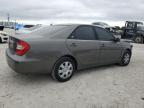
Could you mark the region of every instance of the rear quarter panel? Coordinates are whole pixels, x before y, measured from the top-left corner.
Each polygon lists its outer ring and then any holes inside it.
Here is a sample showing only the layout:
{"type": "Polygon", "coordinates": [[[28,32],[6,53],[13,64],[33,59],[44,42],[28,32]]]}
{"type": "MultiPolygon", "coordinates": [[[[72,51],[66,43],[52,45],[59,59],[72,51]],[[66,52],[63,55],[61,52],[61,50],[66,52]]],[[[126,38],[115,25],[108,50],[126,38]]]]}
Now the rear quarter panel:
{"type": "Polygon", "coordinates": [[[59,58],[60,58],[65,55],[69,55],[70,53],[67,49],[65,42],[65,39],[41,39],[37,40],[32,40],[29,42],[31,47],[29,51],[26,55],[26,58],[35,59],[40,62],[41,66],[42,64],[45,69],[46,70],[51,71],[53,67],[53,66],[59,58]]]}

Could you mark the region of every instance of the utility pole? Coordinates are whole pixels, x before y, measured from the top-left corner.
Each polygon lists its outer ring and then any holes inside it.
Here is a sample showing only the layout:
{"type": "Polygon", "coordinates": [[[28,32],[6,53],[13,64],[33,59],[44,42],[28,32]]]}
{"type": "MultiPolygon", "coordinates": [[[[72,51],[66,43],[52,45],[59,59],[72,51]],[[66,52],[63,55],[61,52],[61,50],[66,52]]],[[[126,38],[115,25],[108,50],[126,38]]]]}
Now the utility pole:
{"type": "Polygon", "coordinates": [[[16,33],[16,24],[17,24],[15,19],[15,25],[14,30],[15,28],[15,35],[16,33]]]}
{"type": "Polygon", "coordinates": [[[10,14],[8,12],[7,17],[8,23],[10,20],[10,14]]]}

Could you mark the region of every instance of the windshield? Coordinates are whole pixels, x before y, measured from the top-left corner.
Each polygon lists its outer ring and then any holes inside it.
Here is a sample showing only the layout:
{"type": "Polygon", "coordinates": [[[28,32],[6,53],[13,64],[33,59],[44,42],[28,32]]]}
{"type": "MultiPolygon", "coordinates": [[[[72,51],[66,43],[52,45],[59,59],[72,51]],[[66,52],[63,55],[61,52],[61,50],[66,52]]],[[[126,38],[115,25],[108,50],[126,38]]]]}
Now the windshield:
{"type": "Polygon", "coordinates": [[[42,26],[35,26],[33,27],[32,27],[26,30],[32,31],[41,27],[42,26]]]}
{"type": "Polygon", "coordinates": [[[138,25],[137,29],[140,30],[144,31],[144,25],[138,25]]]}
{"type": "Polygon", "coordinates": [[[140,22],[136,25],[139,26],[143,26],[143,23],[140,23],[140,22]]]}

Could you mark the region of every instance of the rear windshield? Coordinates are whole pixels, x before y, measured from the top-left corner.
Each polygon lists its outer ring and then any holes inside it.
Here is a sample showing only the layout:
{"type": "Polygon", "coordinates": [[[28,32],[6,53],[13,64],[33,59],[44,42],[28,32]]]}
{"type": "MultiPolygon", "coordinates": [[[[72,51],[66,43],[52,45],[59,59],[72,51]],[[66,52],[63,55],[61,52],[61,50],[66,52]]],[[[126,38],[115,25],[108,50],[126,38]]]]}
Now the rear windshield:
{"type": "Polygon", "coordinates": [[[59,31],[63,31],[65,27],[66,28],[68,26],[53,25],[55,26],[49,26],[41,28],[36,31],[32,32],[32,34],[41,35],[45,36],[45,35],[49,36],[47,35],[52,34],[59,32],[59,31]]]}
{"type": "Polygon", "coordinates": [[[42,26],[35,26],[30,28],[27,30],[32,31],[41,27],[42,26]]]}

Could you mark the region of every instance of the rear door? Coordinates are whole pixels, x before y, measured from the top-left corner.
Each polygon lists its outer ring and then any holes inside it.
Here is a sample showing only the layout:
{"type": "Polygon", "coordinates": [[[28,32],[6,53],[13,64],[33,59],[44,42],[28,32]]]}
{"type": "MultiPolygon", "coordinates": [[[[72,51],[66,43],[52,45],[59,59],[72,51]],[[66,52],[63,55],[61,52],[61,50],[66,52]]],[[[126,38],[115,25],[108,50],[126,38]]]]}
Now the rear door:
{"type": "Polygon", "coordinates": [[[71,35],[69,39],[67,39],[67,43],[68,47],[72,53],[74,55],[81,66],[90,67],[88,66],[98,65],[99,63],[99,41],[98,41],[96,36],[95,33],[94,28],[91,26],[79,26],[71,35]]]}
{"type": "Polygon", "coordinates": [[[120,42],[115,42],[114,40],[114,36],[106,30],[102,28],[96,27],[95,26],[95,30],[97,34],[99,42],[100,42],[100,64],[105,64],[114,63],[118,61],[120,59],[121,55],[122,48],[120,42]]]}

